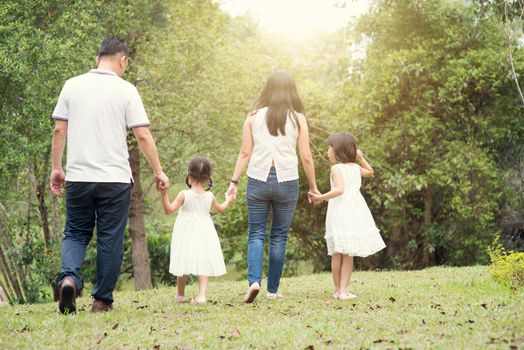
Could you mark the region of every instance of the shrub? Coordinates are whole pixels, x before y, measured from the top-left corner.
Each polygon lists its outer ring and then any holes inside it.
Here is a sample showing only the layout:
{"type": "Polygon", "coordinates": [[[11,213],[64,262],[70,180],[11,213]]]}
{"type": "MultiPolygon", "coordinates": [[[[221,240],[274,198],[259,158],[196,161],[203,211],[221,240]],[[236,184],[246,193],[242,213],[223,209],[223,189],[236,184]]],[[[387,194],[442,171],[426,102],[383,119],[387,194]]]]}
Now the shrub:
{"type": "Polygon", "coordinates": [[[492,262],[491,269],[491,274],[496,281],[505,285],[515,288],[524,286],[524,252],[509,251],[508,253],[499,241],[499,236],[497,236],[492,245],[487,249],[492,262]]]}

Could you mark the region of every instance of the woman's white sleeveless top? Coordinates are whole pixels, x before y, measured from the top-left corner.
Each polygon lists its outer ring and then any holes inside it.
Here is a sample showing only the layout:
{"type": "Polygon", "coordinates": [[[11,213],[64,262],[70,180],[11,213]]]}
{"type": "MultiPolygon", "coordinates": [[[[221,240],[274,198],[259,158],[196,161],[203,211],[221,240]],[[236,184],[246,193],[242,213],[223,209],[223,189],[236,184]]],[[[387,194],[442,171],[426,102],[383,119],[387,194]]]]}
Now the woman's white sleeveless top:
{"type": "Polygon", "coordinates": [[[296,146],[298,135],[298,120],[294,121],[292,116],[288,116],[285,127],[286,134],[282,135],[274,136],[269,133],[266,120],[266,114],[269,108],[265,107],[258,110],[255,116],[252,128],[252,132],[254,145],[247,171],[248,177],[258,180],[266,182],[273,162],[275,167],[278,182],[292,181],[298,179],[298,160],[296,152],[296,146]]]}

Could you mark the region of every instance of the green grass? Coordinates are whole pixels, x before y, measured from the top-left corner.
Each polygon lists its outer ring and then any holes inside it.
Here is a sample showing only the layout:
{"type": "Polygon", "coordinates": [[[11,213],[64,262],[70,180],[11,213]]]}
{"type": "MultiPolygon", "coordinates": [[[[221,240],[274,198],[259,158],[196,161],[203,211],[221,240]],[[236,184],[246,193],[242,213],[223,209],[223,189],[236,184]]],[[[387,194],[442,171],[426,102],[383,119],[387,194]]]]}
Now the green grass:
{"type": "MultiPolygon", "coordinates": [[[[332,282],[329,273],[282,279],[281,289],[286,299],[268,302],[263,291],[255,304],[248,305],[240,303],[248,283],[228,281],[211,282],[207,305],[175,304],[176,288],[165,288],[141,292],[127,291],[116,293],[115,311],[103,314],[90,314],[91,299],[87,296],[77,300],[80,311],[76,315],[64,316],[58,313],[55,303],[0,308],[0,349],[49,348],[155,348],[256,348],[321,349],[325,348],[434,349],[516,349],[524,347],[524,290],[511,290],[493,282],[486,267],[469,267],[465,268],[433,268],[420,271],[396,272],[357,272],[353,275],[351,291],[360,296],[348,302],[331,299],[332,282]]],[[[188,288],[188,295],[194,294],[197,288],[193,285],[188,288]]]]}

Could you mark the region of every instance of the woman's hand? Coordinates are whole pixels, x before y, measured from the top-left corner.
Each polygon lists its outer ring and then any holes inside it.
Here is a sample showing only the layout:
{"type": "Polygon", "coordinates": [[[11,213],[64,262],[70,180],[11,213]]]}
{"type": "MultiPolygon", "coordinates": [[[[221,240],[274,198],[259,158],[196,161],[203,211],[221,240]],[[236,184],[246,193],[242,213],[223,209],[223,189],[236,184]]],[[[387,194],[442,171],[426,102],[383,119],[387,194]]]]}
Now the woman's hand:
{"type": "Polygon", "coordinates": [[[308,192],[308,202],[311,204],[319,204],[312,201],[312,194],[319,195],[321,194],[316,187],[314,188],[310,188],[310,190],[308,192]]]}
{"type": "Polygon", "coordinates": [[[317,205],[321,203],[323,201],[322,196],[318,190],[315,192],[308,192],[308,195],[310,203],[317,205]]]}
{"type": "Polygon", "coordinates": [[[226,196],[231,196],[233,202],[236,201],[236,197],[238,192],[237,185],[231,182],[229,187],[226,193],[226,196]]]}

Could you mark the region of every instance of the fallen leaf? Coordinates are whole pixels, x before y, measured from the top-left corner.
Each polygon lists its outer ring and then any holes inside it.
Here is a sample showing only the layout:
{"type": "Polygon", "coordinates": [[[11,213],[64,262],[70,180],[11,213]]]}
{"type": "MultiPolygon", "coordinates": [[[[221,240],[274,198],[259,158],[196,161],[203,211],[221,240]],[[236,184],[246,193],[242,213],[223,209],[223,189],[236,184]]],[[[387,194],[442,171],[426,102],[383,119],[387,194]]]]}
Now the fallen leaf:
{"type": "Polygon", "coordinates": [[[159,350],[160,349],[160,345],[156,344],[158,345],[154,345],[153,348],[153,350],[159,350]]]}
{"type": "Polygon", "coordinates": [[[475,322],[474,320],[468,320],[467,322],[471,324],[475,322]]]}
{"type": "Polygon", "coordinates": [[[240,334],[238,330],[236,329],[234,329],[231,333],[231,337],[235,337],[235,338],[240,336],[240,334]]]}
{"type": "Polygon", "coordinates": [[[306,347],[305,350],[314,350],[314,346],[312,345],[310,345],[306,347]]]}
{"type": "Polygon", "coordinates": [[[20,332],[30,332],[31,330],[29,326],[27,325],[25,325],[21,330],[20,332]]]}
{"type": "Polygon", "coordinates": [[[486,309],[487,309],[487,304],[485,303],[481,303],[483,304],[479,304],[486,309]]]}
{"type": "Polygon", "coordinates": [[[113,325],[112,329],[115,330],[118,328],[119,324],[120,323],[117,323],[113,325]]]}
{"type": "Polygon", "coordinates": [[[107,335],[107,333],[102,334],[104,335],[97,335],[96,340],[97,340],[96,343],[99,344],[100,344],[100,343],[107,335]]]}
{"type": "Polygon", "coordinates": [[[224,304],[229,307],[233,307],[235,305],[228,303],[224,304]]]}
{"type": "Polygon", "coordinates": [[[426,323],[424,319],[422,319],[422,323],[425,324],[426,324],[426,323]]]}
{"type": "Polygon", "coordinates": [[[394,303],[395,301],[396,303],[396,299],[393,297],[389,297],[389,300],[394,303]]]}

